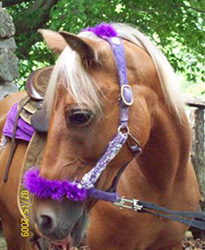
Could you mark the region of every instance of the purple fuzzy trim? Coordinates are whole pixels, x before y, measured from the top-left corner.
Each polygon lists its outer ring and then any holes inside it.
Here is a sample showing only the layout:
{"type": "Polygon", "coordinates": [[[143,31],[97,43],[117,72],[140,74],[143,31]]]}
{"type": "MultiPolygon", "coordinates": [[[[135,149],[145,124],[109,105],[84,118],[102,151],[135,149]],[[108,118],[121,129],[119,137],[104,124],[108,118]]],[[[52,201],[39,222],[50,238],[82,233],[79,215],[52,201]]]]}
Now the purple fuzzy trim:
{"type": "Polygon", "coordinates": [[[25,187],[28,191],[34,195],[39,198],[50,198],[57,201],[61,200],[64,196],[68,198],[69,200],[78,201],[84,201],[87,197],[87,192],[85,188],[80,189],[77,187],[78,183],[75,183],[64,180],[59,181],[57,180],[48,180],[44,178],[39,175],[39,169],[33,167],[25,173],[23,183],[25,187]]]}
{"type": "Polygon", "coordinates": [[[103,38],[117,37],[117,32],[114,27],[110,24],[109,24],[102,22],[102,23],[97,25],[94,27],[89,27],[83,30],[84,31],[90,31],[94,33],[96,35],[103,38]]]}

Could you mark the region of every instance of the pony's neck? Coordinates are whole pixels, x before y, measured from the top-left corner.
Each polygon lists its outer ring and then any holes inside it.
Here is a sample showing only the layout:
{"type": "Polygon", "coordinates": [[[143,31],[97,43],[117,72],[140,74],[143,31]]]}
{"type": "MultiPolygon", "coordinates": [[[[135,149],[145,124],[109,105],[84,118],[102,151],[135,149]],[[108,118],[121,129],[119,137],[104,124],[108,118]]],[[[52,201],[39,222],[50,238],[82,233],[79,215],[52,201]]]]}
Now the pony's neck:
{"type": "Polygon", "coordinates": [[[151,129],[150,137],[145,147],[141,156],[138,160],[141,170],[153,185],[165,189],[174,184],[175,179],[176,175],[179,177],[184,175],[188,163],[190,150],[190,130],[188,122],[184,113],[183,116],[183,122],[179,120],[177,116],[169,113],[166,107],[158,105],[153,115],[153,125],[151,129]]]}

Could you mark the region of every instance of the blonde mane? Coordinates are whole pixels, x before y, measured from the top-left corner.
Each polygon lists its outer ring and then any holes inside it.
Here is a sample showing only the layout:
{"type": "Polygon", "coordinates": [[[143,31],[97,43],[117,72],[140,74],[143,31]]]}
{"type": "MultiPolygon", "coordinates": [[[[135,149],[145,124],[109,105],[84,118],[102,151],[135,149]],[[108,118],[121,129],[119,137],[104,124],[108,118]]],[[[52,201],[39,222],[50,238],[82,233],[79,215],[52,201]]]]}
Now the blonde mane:
{"type": "Polygon", "coordinates": [[[99,100],[97,92],[99,92],[97,84],[91,78],[87,73],[81,62],[80,56],[67,45],[61,54],[58,59],[55,65],[52,73],[50,79],[46,93],[44,101],[47,112],[48,117],[51,113],[55,92],[56,86],[59,80],[60,80],[63,85],[77,103],[80,108],[89,108],[95,113],[101,110],[100,100],[99,100]]]}
{"type": "MultiPolygon", "coordinates": [[[[86,106],[95,111],[100,109],[100,103],[97,92],[98,92],[97,84],[90,77],[87,73],[81,62],[78,54],[69,47],[67,46],[59,57],[55,66],[52,73],[45,98],[45,101],[48,112],[50,114],[54,97],[55,92],[55,88],[57,84],[60,74],[64,76],[64,81],[63,83],[65,87],[70,93],[79,106],[86,106]]],[[[118,36],[131,42],[141,47],[149,53],[155,65],[159,77],[162,90],[166,98],[169,107],[175,111],[179,118],[181,118],[182,111],[184,107],[183,103],[180,97],[179,85],[176,78],[175,74],[171,66],[166,58],[160,50],[143,34],[138,30],[126,24],[114,23],[113,25],[117,32],[118,36]]],[[[102,40],[90,31],[84,31],[80,33],[79,32],[79,36],[86,37],[95,40],[102,40]]]]}

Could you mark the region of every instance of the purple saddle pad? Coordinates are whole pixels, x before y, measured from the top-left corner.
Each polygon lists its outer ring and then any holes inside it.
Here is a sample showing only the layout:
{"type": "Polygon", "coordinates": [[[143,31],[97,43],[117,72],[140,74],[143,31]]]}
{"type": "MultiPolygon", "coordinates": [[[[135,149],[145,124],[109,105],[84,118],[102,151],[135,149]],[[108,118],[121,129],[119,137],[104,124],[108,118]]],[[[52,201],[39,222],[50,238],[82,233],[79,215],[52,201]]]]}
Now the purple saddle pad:
{"type": "MultiPolygon", "coordinates": [[[[21,118],[19,118],[18,121],[17,125],[17,129],[15,138],[18,139],[26,141],[30,141],[30,140],[32,136],[35,131],[31,125],[27,123],[21,118]]],[[[7,117],[3,130],[3,135],[7,137],[12,138],[14,128],[15,120],[18,111],[17,106],[18,108],[18,103],[16,103],[10,110],[7,116],[7,117]]]]}

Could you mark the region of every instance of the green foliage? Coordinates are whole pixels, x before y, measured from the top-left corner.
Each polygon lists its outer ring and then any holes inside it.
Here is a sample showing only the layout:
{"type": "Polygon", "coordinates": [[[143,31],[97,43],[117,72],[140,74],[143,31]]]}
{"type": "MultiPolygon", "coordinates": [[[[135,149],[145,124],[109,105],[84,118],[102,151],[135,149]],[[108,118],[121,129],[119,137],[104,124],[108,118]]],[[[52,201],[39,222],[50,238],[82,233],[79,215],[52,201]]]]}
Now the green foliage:
{"type": "Polygon", "coordinates": [[[192,84],[195,82],[199,83],[204,80],[205,70],[202,66],[204,63],[204,40],[203,31],[204,25],[205,1],[201,0],[150,0],[146,1],[142,0],[94,0],[51,0],[47,1],[43,0],[35,0],[37,1],[24,2],[8,8],[14,19],[17,29],[17,33],[18,55],[21,60],[20,71],[21,78],[24,80],[28,73],[38,67],[54,63],[54,58],[48,51],[40,40],[40,35],[36,32],[39,27],[52,29],[57,31],[64,30],[76,33],[88,26],[92,26],[103,21],[106,22],[125,22],[135,25],[142,31],[152,39],[165,54],[176,71],[185,75],[187,80],[192,84]],[[49,1],[54,3],[47,7],[49,1]]]}

